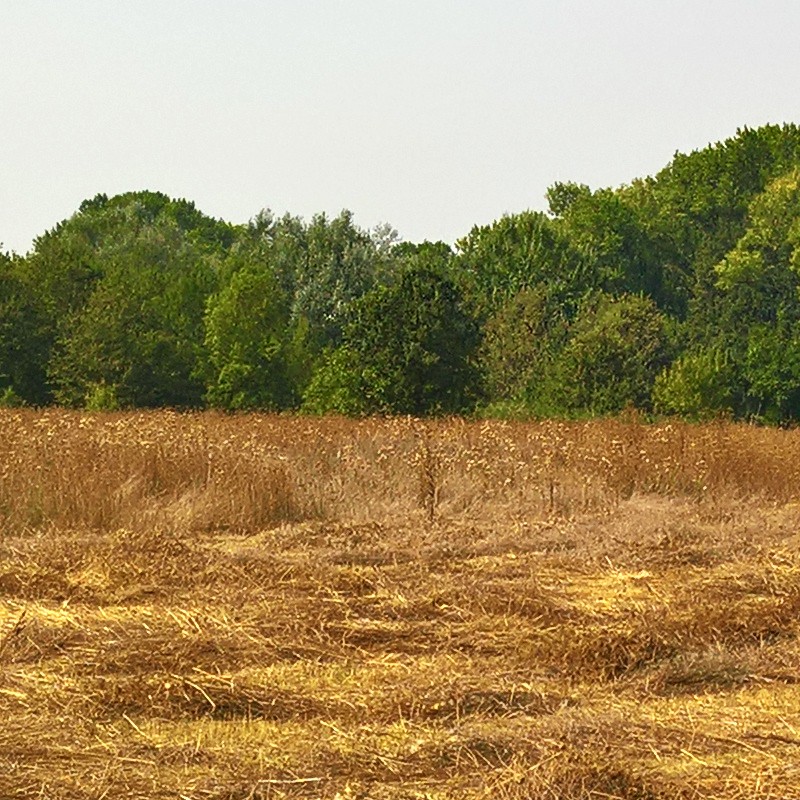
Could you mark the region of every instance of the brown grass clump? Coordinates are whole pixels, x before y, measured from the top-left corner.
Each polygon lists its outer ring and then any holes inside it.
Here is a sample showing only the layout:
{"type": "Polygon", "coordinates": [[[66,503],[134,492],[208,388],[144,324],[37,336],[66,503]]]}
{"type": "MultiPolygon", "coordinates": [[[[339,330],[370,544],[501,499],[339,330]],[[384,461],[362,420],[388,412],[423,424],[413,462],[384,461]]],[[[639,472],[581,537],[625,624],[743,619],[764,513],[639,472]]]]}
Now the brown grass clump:
{"type": "Polygon", "coordinates": [[[193,532],[216,531],[253,532],[284,523],[312,519],[329,519],[375,523],[415,517],[432,520],[439,516],[486,520],[502,515],[522,521],[608,509],[636,493],[703,500],[711,514],[725,513],[729,498],[754,496],[783,504],[797,501],[800,476],[800,433],[719,423],[702,426],[674,423],[649,426],[611,421],[579,423],[529,423],[393,420],[356,420],[154,412],[95,415],[66,411],[0,410],[0,520],[6,530],[22,531],[51,525],[60,529],[177,528],[193,532]]]}
{"type": "Polygon", "coordinates": [[[325,419],[160,412],[96,415],[62,411],[0,411],[0,798],[246,800],[257,798],[535,800],[800,798],[800,507],[797,496],[800,443],[796,433],[723,424],[545,423],[325,419]]]}

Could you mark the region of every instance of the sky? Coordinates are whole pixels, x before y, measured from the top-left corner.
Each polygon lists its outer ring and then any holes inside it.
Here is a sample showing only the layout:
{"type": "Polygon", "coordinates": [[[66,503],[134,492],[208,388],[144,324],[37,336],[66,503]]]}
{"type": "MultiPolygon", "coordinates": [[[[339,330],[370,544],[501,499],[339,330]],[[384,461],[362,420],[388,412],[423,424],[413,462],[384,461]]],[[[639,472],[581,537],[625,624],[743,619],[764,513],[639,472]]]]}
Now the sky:
{"type": "Polygon", "coordinates": [[[239,224],[265,208],[305,216],[349,208],[362,228],[390,222],[405,241],[454,240],[506,213],[546,208],[545,191],[556,181],[574,180],[596,188],[621,185],[662,169],[678,151],[685,153],[733,136],[739,127],[800,121],[800,2],[789,0],[300,0],[0,0],[0,242],[5,250],[27,253],[34,238],[73,214],[86,197],[147,189],[193,200],[203,212],[239,224]]]}

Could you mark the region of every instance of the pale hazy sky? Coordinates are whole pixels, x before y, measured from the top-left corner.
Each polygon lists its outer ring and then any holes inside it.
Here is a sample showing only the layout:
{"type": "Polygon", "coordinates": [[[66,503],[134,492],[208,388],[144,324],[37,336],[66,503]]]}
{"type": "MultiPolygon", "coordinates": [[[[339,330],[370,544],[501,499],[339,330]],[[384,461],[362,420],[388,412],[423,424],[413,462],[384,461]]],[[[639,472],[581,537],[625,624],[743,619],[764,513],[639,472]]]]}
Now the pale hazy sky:
{"type": "Polygon", "coordinates": [[[544,192],[555,180],[575,180],[596,187],[615,186],[657,171],[678,151],[688,151],[733,135],[739,126],[800,121],[800,2],[796,0],[333,0],[0,0],[0,243],[23,254],[34,237],[73,213],[84,198],[146,188],[194,200],[203,212],[242,223],[266,207],[302,215],[351,209],[362,227],[390,221],[406,240],[443,239],[450,242],[505,212],[545,208],[544,192]]]}

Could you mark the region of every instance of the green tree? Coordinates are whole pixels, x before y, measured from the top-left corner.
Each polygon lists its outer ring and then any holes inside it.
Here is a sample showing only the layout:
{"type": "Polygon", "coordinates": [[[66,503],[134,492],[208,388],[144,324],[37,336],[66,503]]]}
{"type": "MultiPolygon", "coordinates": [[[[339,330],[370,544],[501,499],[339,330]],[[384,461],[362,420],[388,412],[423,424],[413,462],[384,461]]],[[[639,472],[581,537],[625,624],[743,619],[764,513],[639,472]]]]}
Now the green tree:
{"type": "Polygon", "coordinates": [[[210,367],[209,383],[206,398],[211,405],[231,409],[255,408],[277,410],[293,406],[297,398],[292,373],[292,350],[289,335],[289,307],[274,275],[268,267],[242,269],[235,273],[227,286],[209,300],[207,312],[205,341],[210,367]]]}
{"type": "Polygon", "coordinates": [[[554,221],[544,214],[529,211],[514,215],[505,216],[490,225],[473,228],[467,236],[458,241],[455,268],[472,304],[486,316],[490,316],[521,291],[545,283],[567,308],[574,306],[592,284],[586,268],[586,263],[554,221]]]}
{"type": "Polygon", "coordinates": [[[38,402],[55,398],[72,404],[87,402],[90,395],[109,397],[118,395],[120,404],[170,405],[195,405],[202,394],[202,384],[192,375],[202,344],[202,317],[206,295],[215,288],[215,264],[235,241],[237,228],[201,214],[189,200],[173,200],[159,192],[133,192],[110,198],[102,194],[83,202],[77,212],[38,238],[19,270],[21,280],[32,290],[38,312],[36,340],[43,372],[46,366],[48,384],[39,379],[38,402]]]}
{"type": "Polygon", "coordinates": [[[611,293],[642,293],[652,297],[658,304],[665,301],[661,269],[654,247],[634,205],[628,202],[624,193],[606,188],[593,192],[585,186],[557,183],[548,191],[551,213],[556,214],[556,222],[586,266],[586,289],[599,289],[611,293]]]}
{"type": "Polygon", "coordinates": [[[747,387],[748,405],[756,417],[773,423],[800,418],[800,323],[788,324],[781,316],[775,325],[755,325],[750,328],[747,343],[747,349],[741,371],[747,387]]]}
{"type": "Polygon", "coordinates": [[[433,242],[426,240],[420,243],[402,242],[391,247],[390,255],[395,263],[391,269],[384,272],[384,279],[388,281],[399,276],[408,269],[423,268],[434,271],[455,281],[458,275],[454,262],[454,253],[451,247],[446,243],[441,241],[433,242]]]}
{"type": "Polygon", "coordinates": [[[750,203],[776,178],[800,164],[800,128],[794,125],[769,125],[756,129],[744,128],[727,140],[688,154],[676,154],[672,161],[654,177],[635,181],[623,190],[626,199],[636,207],[661,267],[663,291],[670,299],[664,307],[681,318],[688,318],[688,333],[696,343],[703,342],[707,332],[718,325],[723,301],[717,283],[716,266],[735,245],[747,228],[750,203]]]}
{"type": "Polygon", "coordinates": [[[733,248],[715,267],[718,286],[727,291],[745,284],[762,284],[771,274],[789,270],[797,276],[800,272],[800,167],[776,179],[750,204],[748,226],[733,248]]]}
{"type": "Polygon", "coordinates": [[[199,406],[202,402],[201,360],[205,303],[216,284],[214,260],[171,219],[161,218],[121,229],[98,246],[96,262],[102,266],[102,276],[98,278],[86,303],[72,314],[63,329],[50,368],[59,401],[74,405],[84,404],[102,387],[103,396],[115,396],[121,406],[199,406]]]}
{"type": "Polygon", "coordinates": [[[529,400],[542,388],[538,385],[551,371],[552,365],[564,342],[568,325],[563,309],[552,296],[546,283],[522,290],[488,319],[484,326],[480,356],[490,401],[529,400]]]}
{"type": "Polygon", "coordinates": [[[733,412],[736,378],[734,366],[722,350],[715,348],[700,348],[683,354],[657,376],[653,389],[653,404],[658,413],[673,414],[692,419],[703,419],[733,412]]]}
{"type": "Polygon", "coordinates": [[[478,325],[466,309],[457,287],[437,271],[423,266],[406,270],[395,284],[373,290],[354,305],[344,333],[343,350],[328,358],[322,374],[313,381],[306,398],[306,408],[341,410],[357,408],[366,413],[430,414],[463,412],[474,406],[479,388],[479,374],[473,358],[480,339],[478,325]],[[323,390],[326,386],[336,397],[326,404],[323,390]]]}
{"type": "Polygon", "coordinates": [[[380,230],[376,238],[354,224],[350,211],[344,211],[333,220],[322,214],[316,215],[305,229],[302,257],[296,265],[291,309],[293,323],[305,318],[309,326],[310,336],[318,352],[331,345],[336,346],[342,341],[342,334],[351,304],[372,289],[385,282],[392,268],[391,242],[387,242],[386,230],[380,230]]]}
{"type": "Polygon", "coordinates": [[[617,412],[628,406],[644,409],[650,408],[651,392],[656,376],[666,364],[668,355],[668,342],[666,321],[651,299],[642,296],[628,295],[617,297],[599,294],[586,304],[572,326],[568,340],[556,361],[553,404],[571,413],[605,414],[617,412]]]}
{"type": "Polygon", "coordinates": [[[0,394],[9,402],[44,404],[49,400],[49,390],[46,378],[46,362],[48,351],[45,314],[33,287],[24,278],[24,261],[0,252],[0,394]]]}
{"type": "Polygon", "coordinates": [[[312,414],[339,414],[349,416],[362,416],[376,410],[371,398],[372,393],[366,382],[359,353],[345,344],[337,348],[330,348],[324,352],[304,393],[302,411],[312,414]]]}
{"type": "Polygon", "coordinates": [[[800,416],[800,169],[795,169],[771,182],[763,192],[755,197],[749,206],[747,227],[735,246],[714,268],[720,293],[715,335],[733,356],[741,382],[738,394],[741,399],[736,409],[739,414],[777,421],[800,416]]]}

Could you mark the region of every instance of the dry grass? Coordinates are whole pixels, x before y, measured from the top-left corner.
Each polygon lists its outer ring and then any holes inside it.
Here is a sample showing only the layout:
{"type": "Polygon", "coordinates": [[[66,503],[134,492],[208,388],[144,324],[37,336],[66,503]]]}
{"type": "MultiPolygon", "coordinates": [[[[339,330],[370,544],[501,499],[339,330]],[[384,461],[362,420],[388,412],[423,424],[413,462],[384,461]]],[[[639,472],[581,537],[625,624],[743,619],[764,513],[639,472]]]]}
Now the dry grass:
{"type": "Polygon", "coordinates": [[[262,798],[580,800],[592,798],[800,798],[800,504],[800,433],[728,425],[547,424],[317,420],[286,417],[0,411],[0,798],[255,800],[262,798]]]}

